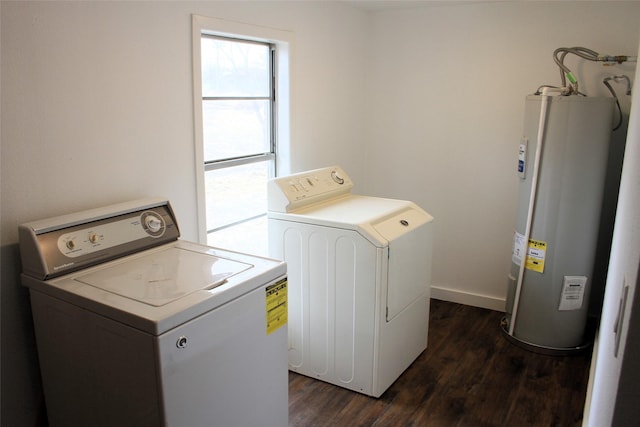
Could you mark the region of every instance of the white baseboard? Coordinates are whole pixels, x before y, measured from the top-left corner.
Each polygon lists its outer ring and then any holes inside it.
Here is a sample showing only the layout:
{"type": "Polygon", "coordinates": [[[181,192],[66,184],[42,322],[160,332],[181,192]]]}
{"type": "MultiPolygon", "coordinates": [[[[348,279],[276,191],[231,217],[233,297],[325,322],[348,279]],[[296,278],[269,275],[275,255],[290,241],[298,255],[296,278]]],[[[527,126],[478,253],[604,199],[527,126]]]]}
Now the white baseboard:
{"type": "Polygon", "coordinates": [[[505,311],[505,299],[490,296],[475,294],[458,290],[440,287],[431,285],[431,298],[446,301],[488,309],[503,312],[505,311]]]}

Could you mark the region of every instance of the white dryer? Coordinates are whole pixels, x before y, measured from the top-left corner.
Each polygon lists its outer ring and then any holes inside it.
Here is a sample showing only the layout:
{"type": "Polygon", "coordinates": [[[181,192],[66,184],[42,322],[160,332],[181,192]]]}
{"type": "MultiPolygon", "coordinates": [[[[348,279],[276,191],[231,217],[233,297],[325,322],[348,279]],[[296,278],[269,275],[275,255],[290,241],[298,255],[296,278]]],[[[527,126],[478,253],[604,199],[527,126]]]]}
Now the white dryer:
{"type": "Polygon", "coordinates": [[[288,420],[288,399],[286,309],[286,266],[283,262],[226,251],[180,240],[176,219],[168,201],[160,199],[146,199],[24,224],[19,227],[23,268],[22,283],[29,288],[47,412],[50,426],[219,427],[285,427],[288,420]]]}
{"type": "Polygon", "coordinates": [[[268,183],[269,231],[270,256],[286,261],[288,269],[289,303],[289,369],[293,371],[378,398],[426,348],[428,331],[432,250],[433,217],[412,202],[350,194],[354,184],[340,167],[330,167],[273,179],[268,183]]]}

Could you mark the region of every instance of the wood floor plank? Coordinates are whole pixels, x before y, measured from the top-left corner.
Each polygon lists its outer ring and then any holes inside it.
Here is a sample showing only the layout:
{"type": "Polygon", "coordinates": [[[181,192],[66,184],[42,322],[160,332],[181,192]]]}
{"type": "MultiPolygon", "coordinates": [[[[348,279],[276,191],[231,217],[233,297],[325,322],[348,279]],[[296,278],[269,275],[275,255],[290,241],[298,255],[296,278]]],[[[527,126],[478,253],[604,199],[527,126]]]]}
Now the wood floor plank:
{"type": "Polygon", "coordinates": [[[503,338],[499,323],[503,313],[441,301],[432,300],[431,309],[428,348],[379,399],[370,397],[294,373],[289,373],[289,425],[293,427],[354,426],[368,427],[419,426],[447,427],[452,426],[579,426],[582,418],[591,352],[567,357],[556,357],[536,354],[517,347],[503,338]]]}

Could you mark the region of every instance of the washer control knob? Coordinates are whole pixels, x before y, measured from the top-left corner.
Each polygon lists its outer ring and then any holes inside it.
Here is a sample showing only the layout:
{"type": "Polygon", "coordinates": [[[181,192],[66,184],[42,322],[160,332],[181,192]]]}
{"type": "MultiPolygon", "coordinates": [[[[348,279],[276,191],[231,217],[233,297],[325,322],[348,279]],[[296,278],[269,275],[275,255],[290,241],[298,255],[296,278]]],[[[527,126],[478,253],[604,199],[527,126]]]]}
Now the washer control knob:
{"type": "Polygon", "coordinates": [[[95,233],[90,233],[88,237],[89,241],[94,244],[98,242],[99,238],[97,234],[95,233]]]}
{"type": "Polygon", "coordinates": [[[65,244],[68,249],[70,250],[74,250],[76,246],[75,241],[73,240],[68,240],[65,244]]]}
{"type": "Polygon", "coordinates": [[[145,218],[145,224],[148,230],[152,232],[152,233],[156,233],[160,231],[162,227],[162,222],[158,217],[151,215],[150,215],[145,218]]]}

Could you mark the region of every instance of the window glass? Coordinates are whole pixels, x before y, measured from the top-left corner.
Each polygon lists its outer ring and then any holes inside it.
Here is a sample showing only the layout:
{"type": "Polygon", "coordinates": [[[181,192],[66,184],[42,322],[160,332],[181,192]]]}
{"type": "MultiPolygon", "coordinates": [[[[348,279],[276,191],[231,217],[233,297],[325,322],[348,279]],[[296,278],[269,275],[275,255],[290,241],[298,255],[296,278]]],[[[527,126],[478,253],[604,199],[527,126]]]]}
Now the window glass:
{"type": "Polygon", "coordinates": [[[202,125],[200,132],[204,165],[204,188],[207,243],[213,246],[260,255],[268,255],[267,226],[267,180],[274,176],[276,156],[275,150],[274,113],[275,109],[274,66],[275,46],[270,43],[224,37],[202,33],[200,39],[200,54],[202,125]]]}
{"type": "Polygon", "coordinates": [[[203,124],[204,156],[205,162],[266,153],[271,152],[271,135],[270,100],[203,100],[203,124]]]}
{"type": "Polygon", "coordinates": [[[266,215],[261,217],[243,222],[229,228],[222,229],[214,233],[209,233],[207,237],[207,244],[211,246],[231,249],[240,252],[264,256],[269,256],[268,241],[268,225],[266,215]]]}
{"type": "Polygon", "coordinates": [[[268,44],[260,43],[245,42],[233,39],[225,39],[209,36],[204,36],[201,44],[202,56],[202,83],[203,97],[270,97],[270,81],[264,77],[269,75],[270,63],[270,50],[268,44]]]}
{"type": "Polygon", "coordinates": [[[238,166],[218,169],[205,172],[206,203],[207,221],[207,230],[211,232],[235,224],[244,220],[248,220],[266,214],[267,208],[266,183],[270,176],[270,160],[238,166]]]}

